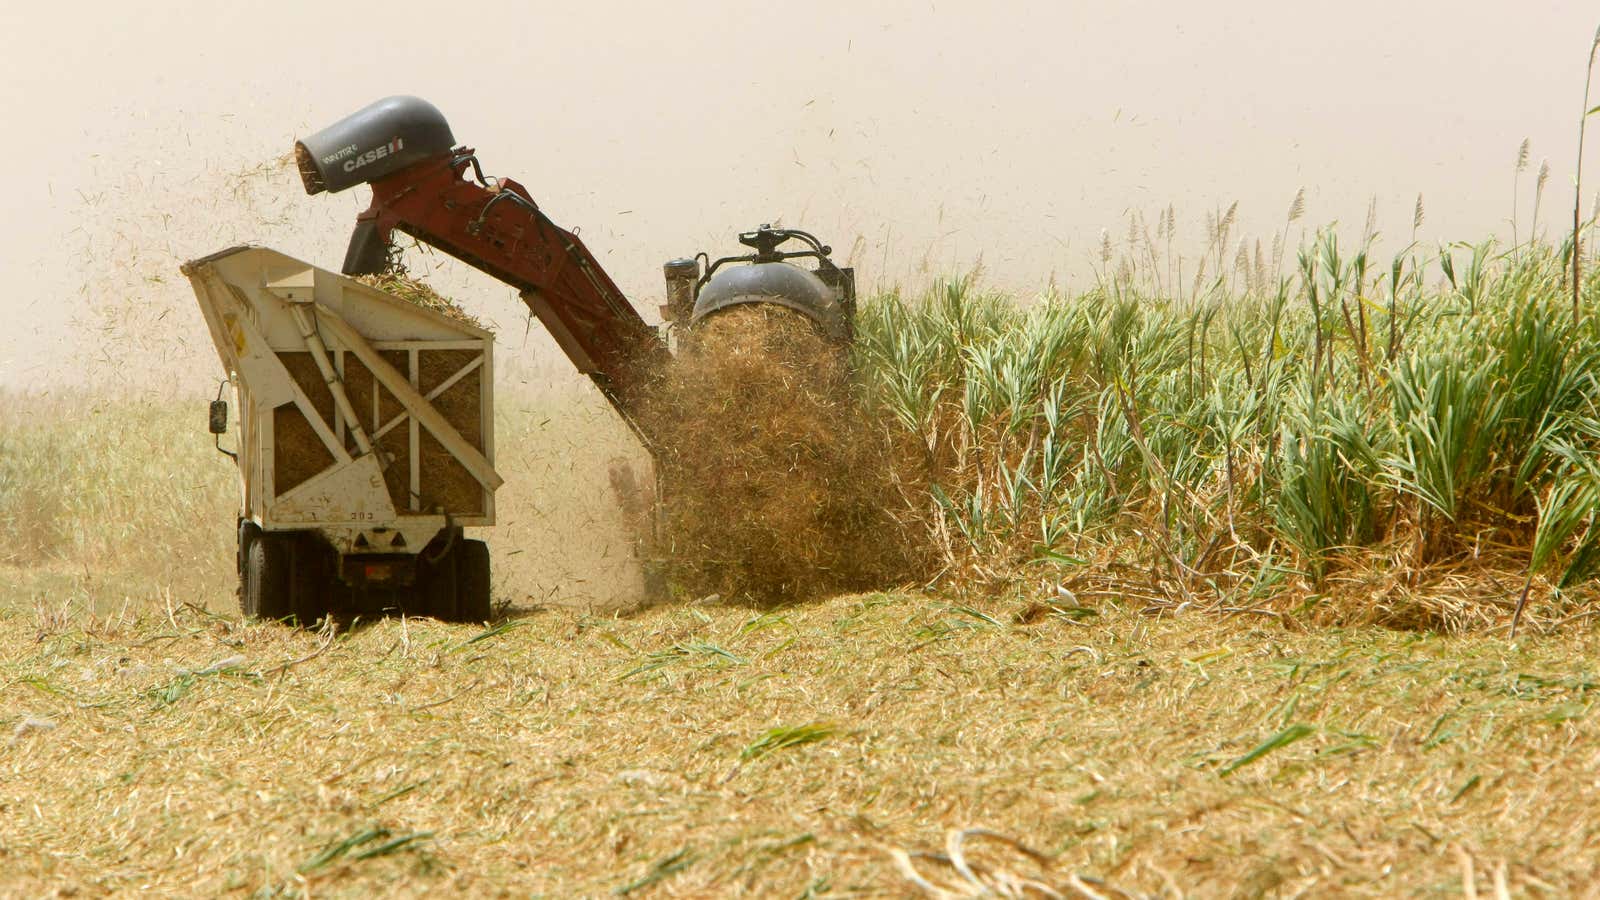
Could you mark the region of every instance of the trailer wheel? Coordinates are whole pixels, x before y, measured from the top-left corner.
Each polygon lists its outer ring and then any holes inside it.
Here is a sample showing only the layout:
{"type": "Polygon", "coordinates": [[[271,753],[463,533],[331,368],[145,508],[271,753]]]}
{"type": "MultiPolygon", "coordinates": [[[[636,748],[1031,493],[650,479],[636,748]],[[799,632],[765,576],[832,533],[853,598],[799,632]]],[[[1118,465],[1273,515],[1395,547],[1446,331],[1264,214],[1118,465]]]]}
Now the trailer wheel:
{"type": "Polygon", "coordinates": [[[246,549],[241,595],[241,612],[247,617],[269,620],[281,620],[292,614],[291,597],[293,546],[284,536],[268,533],[255,533],[250,538],[246,549]]]}
{"type": "Polygon", "coordinates": [[[457,568],[459,548],[453,548],[431,563],[424,563],[419,572],[418,586],[420,590],[423,609],[427,615],[444,622],[456,621],[458,612],[457,568]]]}
{"type": "Polygon", "coordinates": [[[492,616],[490,585],[490,556],[487,544],[479,540],[463,540],[459,546],[457,563],[458,573],[458,606],[459,620],[465,622],[487,622],[492,616]]]}

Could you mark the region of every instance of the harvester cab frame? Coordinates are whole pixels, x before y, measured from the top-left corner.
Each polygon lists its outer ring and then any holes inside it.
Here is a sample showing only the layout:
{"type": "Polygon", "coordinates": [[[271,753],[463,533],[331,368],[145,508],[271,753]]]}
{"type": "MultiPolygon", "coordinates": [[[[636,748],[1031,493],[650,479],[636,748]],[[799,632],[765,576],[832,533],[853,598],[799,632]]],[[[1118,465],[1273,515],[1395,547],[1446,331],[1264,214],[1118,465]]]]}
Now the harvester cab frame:
{"type": "Polygon", "coordinates": [[[815,259],[817,266],[811,271],[834,295],[837,311],[830,310],[821,316],[812,314],[807,310],[828,309],[827,300],[820,298],[814,300],[805,308],[797,310],[811,318],[827,333],[842,332],[845,342],[852,341],[856,308],[856,288],[853,268],[838,266],[832,259],[833,248],[810,233],[799,229],[774,228],[769,224],[762,224],[757,230],[738,234],[738,242],[755,250],[753,254],[719,258],[713,262],[703,253],[697,257],[706,259],[705,273],[698,284],[703,288],[726,263],[770,264],[805,258],[815,259]],[[793,240],[805,244],[808,249],[792,251],[779,250],[783,244],[793,240]]]}
{"type": "Polygon", "coordinates": [[[692,329],[710,316],[740,304],[763,303],[785,307],[810,320],[817,330],[843,349],[853,341],[856,295],[853,269],[836,265],[831,258],[832,249],[808,232],[762,225],[757,229],[739,234],[738,241],[756,252],[712,259],[705,253],[669,261],[664,267],[669,302],[660,308],[668,329],[692,329]],[[798,259],[815,259],[816,268],[805,269],[790,263],[798,259]],[[806,249],[785,251],[778,248],[790,241],[799,241],[806,249]]]}
{"type": "MultiPolygon", "coordinates": [[[[330,596],[364,601],[376,589],[386,608],[409,605],[445,618],[482,618],[489,610],[487,545],[463,536],[462,526],[492,526],[494,492],[501,480],[493,470],[492,334],[409,306],[383,291],[262,248],[232,248],[185,264],[239,405],[241,504],[238,521],[241,604],[246,614],[313,622],[328,610],[330,596]],[[448,450],[447,469],[468,473],[456,503],[421,504],[418,491],[440,476],[419,462],[448,450]],[[282,456],[294,424],[302,446],[334,459],[325,467],[282,456]],[[438,382],[427,360],[440,353],[476,354],[438,382]],[[420,594],[410,604],[386,599],[398,587],[420,594]],[[448,417],[436,407],[456,396],[448,417]],[[395,447],[378,446],[386,434],[395,447]]],[[[648,324],[575,233],[553,223],[522,184],[486,175],[474,149],[458,143],[440,110],[417,97],[393,96],[378,101],[295,143],[294,156],[307,195],[370,186],[372,203],[358,215],[341,270],[344,277],[393,273],[400,258],[394,235],[405,234],[512,286],[578,370],[589,377],[654,456],[660,449],[644,407],[671,361],[672,332],[692,333],[703,320],[742,304],[775,304],[801,314],[844,350],[852,342],[856,295],[853,269],[834,264],[831,248],[806,231],[763,225],[738,237],[753,253],[711,260],[707,253],[667,261],[663,327],[648,324]]]]}

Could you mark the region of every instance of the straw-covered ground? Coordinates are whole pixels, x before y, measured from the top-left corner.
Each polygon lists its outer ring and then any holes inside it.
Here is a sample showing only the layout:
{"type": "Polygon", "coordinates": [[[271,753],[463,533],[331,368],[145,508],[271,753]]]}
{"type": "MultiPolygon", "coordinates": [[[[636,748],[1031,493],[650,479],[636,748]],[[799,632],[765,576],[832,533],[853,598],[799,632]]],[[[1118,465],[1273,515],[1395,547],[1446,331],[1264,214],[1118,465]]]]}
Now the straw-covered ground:
{"type": "MultiPolygon", "coordinates": [[[[1579,894],[1600,879],[1600,855],[1590,809],[1600,752],[1592,710],[1598,638],[1588,629],[1520,643],[1377,629],[1289,631],[1270,618],[1148,617],[1107,604],[1094,612],[998,602],[970,608],[904,594],[841,597],[772,614],[725,605],[661,607],[630,617],[595,617],[568,609],[521,609],[492,628],[395,619],[321,635],[181,607],[130,617],[60,617],[47,608],[1,612],[0,894],[135,893],[204,895],[539,894],[550,896],[899,896],[914,890],[893,854],[941,851],[948,830],[982,826],[1024,841],[1052,863],[1048,868],[976,836],[965,849],[1011,874],[1154,896],[1375,896],[1510,892],[1527,896],[1579,894]]],[[[960,880],[935,860],[910,856],[924,879],[960,880]]]]}

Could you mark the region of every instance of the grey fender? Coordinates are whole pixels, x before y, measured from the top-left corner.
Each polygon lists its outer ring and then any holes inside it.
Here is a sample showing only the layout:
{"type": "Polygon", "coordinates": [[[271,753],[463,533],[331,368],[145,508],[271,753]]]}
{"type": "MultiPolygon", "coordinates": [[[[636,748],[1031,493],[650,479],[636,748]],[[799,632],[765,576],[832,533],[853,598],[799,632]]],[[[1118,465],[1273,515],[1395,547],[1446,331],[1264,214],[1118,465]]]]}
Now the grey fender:
{"type": "Polygon", "coordinates": [[[841,342],[849,341],[849,329],[844,308],[837,293],[811,272],[785,262],[768,262],[722,268],[700,289],[690,320],[691,327],[712,314],[740,304],[769,303],[792,309],[814,321],[830,339],[841,342]]]}

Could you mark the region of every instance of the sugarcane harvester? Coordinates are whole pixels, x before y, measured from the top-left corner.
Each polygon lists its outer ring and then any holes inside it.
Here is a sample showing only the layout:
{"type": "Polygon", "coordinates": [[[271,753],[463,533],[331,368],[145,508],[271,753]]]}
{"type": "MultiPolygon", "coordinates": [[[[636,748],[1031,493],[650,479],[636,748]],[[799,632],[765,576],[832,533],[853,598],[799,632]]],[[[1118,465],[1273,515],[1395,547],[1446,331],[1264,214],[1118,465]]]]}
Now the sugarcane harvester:
{"type": "MultiPolygon", "coordinates": [[[[366,412],[339,400],[350,359],[365,375],[371,367],[354,348],[363,328],[384,330],[384,304],[347,277],[388,273],[398,265],[397,235],[408,235],[512,286],[576,368],[589,377],[652,453],[659,446],[644,405],[671,358],[672,333],[684,334],[721,311],[749,303],[774,303],[805,316],[841,349],[851,342],[856,298],[853,271],[833,263],[830,248],[806,232],[764,225],[737,238],[750,252],[713,260],[705,253],[666,262],[662,327],[647,323],[575,233],[555,224],[520,183],[486,176],[473,148],[458,145],[440,110],[416,97],[396,96],[381,100],[294,144],[295,161],[305,189],[311,195],[369,185],[372,203],[358,215],[340,275],[319,270],[285,275],[296,261],[277,266],[235,266],[231,279],[217,275],[219,254],[185,265],[244,409],[264,410],[239,359],[221,309],[232,297],[235,318],[266,317],[279,300],[288,307],[280,333],[297,350],[333,335],[329,364],[315,366],[334,400],[318,429],[345,443],[366,412]],[[340,286],[296,295],[281,288],[285,277],[340,286]],[[345,320],[333,305],[360,294],[350,311],[359,322],[345,320]],[[264,289],[273,275],[279,290],[264,289]],[[256,287],[262,302],[249,304],[256,287]]],[[[331,510],[327,521],[276,517],[283,496],[252,488],[246,458],[239,459],[245,487],[238,542],[242,605],[246,614],[311,622],[334,605],[371,599],[447,618],[480,620],[488,615],[488,552],[483,543],[464,539],[462,525],[492,525],[492,495],[500,480],[493,472],[488,352],[484,344],[475,442],[429,413],[430,397],[418,385],[417,366],[391,365],[385,376],[413,386],[405,416],[437,444],[436,428],[454,431],[458,453],[444,461],[467,469],[484,493],[475,516],[454,517],[446,507],[419,508],[417,491],[390,490],[394,502],[373,520],[348,522],[348,510],[331,510]],[[393,543],[409,513],[433,534],[393,543]]],[[[350,445],[343,466],[363,465],[368,484],[399,484],[400,450],[367,443],[350,445]]],[[[268,426],[241,412],[241,451],[259,444],[268,426]]],[[[382,365],[382,347],[405,343],[403,334],[366,346],[382,365]]],[[[378,428],[393,427],[395,409],[367,416],[378,428]]],[[[274,400],[310,408],[306,397],[280,390],[274,400]]],[[[314,478],[329,478],[342,464],[337,459],[314,478]]],[[[406,472],[414,488],[431,473],[406,472]]],[[[455,335],[458,342],[484,339],[477,332],[455,335]]],[[[271,461],[257,460],[256,468],[266,473],[271,461]]]]}

